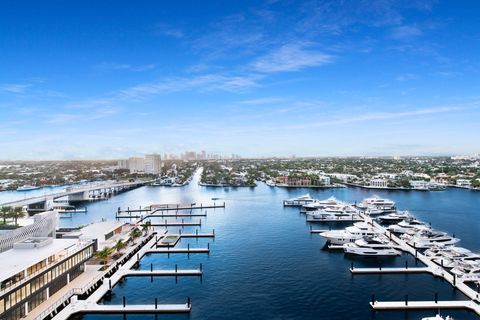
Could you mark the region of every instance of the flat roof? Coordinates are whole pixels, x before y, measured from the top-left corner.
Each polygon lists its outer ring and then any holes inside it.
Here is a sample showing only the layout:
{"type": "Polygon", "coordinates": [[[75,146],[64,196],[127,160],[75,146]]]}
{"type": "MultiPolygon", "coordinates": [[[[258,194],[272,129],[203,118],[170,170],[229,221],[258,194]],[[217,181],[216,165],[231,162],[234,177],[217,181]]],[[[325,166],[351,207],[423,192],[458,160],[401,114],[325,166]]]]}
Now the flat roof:
{"type": "Polygon", "coordinates": [[[107,221],[96,222],[86,226],[82,228],[79,232],[83,237],[93,237],[97,238],[99,236],[103,236],[108,233],[113,231],[118,228],[124,225],[125,225],[125,223],[114,220],[105,220],[107,221]]]}
{"type": "Polygon", "coordinates": [[[10,249],[4,252],[0,253],[0,281],[3,281],[37,263],[55,254],[78,244],[78,240],[74,239],[53,239],[52,243],[38,248],[32,248],[10,249]]]}

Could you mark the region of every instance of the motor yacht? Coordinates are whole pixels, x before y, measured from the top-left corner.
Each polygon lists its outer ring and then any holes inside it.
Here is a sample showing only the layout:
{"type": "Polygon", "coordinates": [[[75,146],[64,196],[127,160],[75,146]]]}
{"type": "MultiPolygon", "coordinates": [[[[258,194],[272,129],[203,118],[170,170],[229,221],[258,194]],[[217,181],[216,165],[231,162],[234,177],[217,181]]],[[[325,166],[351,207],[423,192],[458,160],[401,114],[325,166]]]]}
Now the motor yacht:
{"type": "Polygon", "coordinates": [[[358,222],[351,226],[350,226],[343,230],[332,230],[320,233],[320,235],[333,245],[342,245],[348,243],[352,243],[359,239],[369,236],[372,237],[378,233],[372,228],[372,226],[364,222],[358,222]]]}
{"type": "Polygon", "coordinates": [[[365,256],[394,256],[402,254],[400,251],[394,249],[388,241],[381,239],[377,237],[365,237],[360,239],[359,239],[352,243],[347,243],[343,245],[344,252],[350,254],[360,255],[365,256]]]}
{"type": "Polygon", "coordinates": [[[365,199],[357,205],[357,207],[365,210],[369,208],[370,207],[376,207],[377,209],[381,209],[385,211],[391,211],[395,210],[395,202],[391,200],[381,198],[375,195],[375,196],[368,198],[365,199]]]}
{"type": "Polygon", "coordinates": [[[408,211],[397,211],[377,218],[383,223],[391,223],[400,222],[403,220],[407,219],[411,219],[412,217],[408,211]]]}
{"type": "Polygon", "coordinates": [[[429,248],[433,246],[450,246],[454,245],[460,241],[460,239],[448,235],[447,233],[438,231],[430,230],[423,230],[413,235],[408,234],[404,234],[400,237],[403,239],[411,246],[415,248],[424,249],[429,248]]]}
{"type": "Polygon", "coordinates": [[[453,318],[449,316],[443,317],[441,315],[437,314],[436,316],[432,317],[425,317],[420,320],[454,320],[453,318]]]}
{"type": "Polygon", "coordinates": [[[433,246],[425,251],[424,254],[425,255],[438,264],[446,268],[453,268],[463,262],[474,261],[480,261],[480,255],[476,254],[465,248],[452,246],[446,246],[448,247],[440,246],[433,246]]]}
{"type": "MultiPolygon", "coordinates": [[[[312,211],[320,209],[324,209],[328,208],[335,209],[343,208],[348,205],[347,204],[337,199],[333,196],[327,199],[323,200],[317,200],[313,202],[303,205],[302,210],[303,211],[312,211]]],[[[356,210],[353,207],[352,210],[356,210]]]]}
{"type": "Polygon", "coordinates": [[[426,230],[431,230],[431,227],[429,226],[425,223],[414,218],[408,218],[396,224],[392,225],[390,225],[387,229],[388,231],[401,234],[410,234],[412,235],[419,232],[419,231],[426,230]]]}
{"type": "Polygon", "coordinates": [[[283,203],[284,206],[303,206],[314,202],[318,200],[315,199],[313,198],[308,194],[304,194],[306,195],[299,196],[299,197],[287,200],[284,200],[283,203]]]}
{"type": "Polygon", "coordinates": [[[24,185],[19,187],[15,190],[18,191],[30,191],[40,189],[40,187],[31,185],[24,185]]]}
{"type": "Polygon", "coordinates": [[[310,217],[311,220],[325,220],[332,221],[330,220],[348,221],[353,220],[358,218],[358,217],[355,213],[351,213],[346,211],[329,211],[325,209],[322,209],[314,211],[309,211],[305,214],[310,217]]]}

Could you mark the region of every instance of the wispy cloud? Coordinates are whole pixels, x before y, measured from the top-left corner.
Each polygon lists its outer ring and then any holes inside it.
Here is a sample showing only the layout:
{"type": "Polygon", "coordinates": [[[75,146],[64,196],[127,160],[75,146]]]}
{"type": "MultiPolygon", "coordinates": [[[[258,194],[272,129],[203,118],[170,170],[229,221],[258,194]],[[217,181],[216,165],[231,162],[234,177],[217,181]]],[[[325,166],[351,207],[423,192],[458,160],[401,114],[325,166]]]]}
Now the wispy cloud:
{"type": "Polygon", "coordinates": [[[284,45],[259,58],[252,63],[252,67],[258,72],[269,73],[295,71],[310,67],[315,67],[327,64],[332,62],[334,57],[330,55],[312,48],[306,43],[299,42],[301,43],[292,43],[284,45]]]}
{"type": "Polygon", "coordinates": [[[96,65],[95,68],[105,70],[131,71],[138,72],[151,70],[156,68],[158,64],[150,64],[136,65],[120,63],[103,63],[96,65]]]}
{"type": "Polygon", "coordinates": [[[406,74],[401,74],[396,77],[395,80],[400,82],[404,82],[412,80],[416,80],[418,78],[415,74],[409,73],[404,73],[406,74]]]}
{"type": "Polygon", "coordinates": [[[390,37],[396,40],[407,41],[413,40],[423,35],[423,31],[417,26],[409,25],[402,25],[404,26],[400,26],[392,28],[390,33],[390,37]]]}
{"type": "Polygon", "coordinates": [[[294,129],[301,129],[321,127],[335,125],[347,124],[351,123],[371,121],[381,120],[385,120],[410,117],[433,114],[453,112],[465,109],[465,107],[461,106],[446,106],[448,107],[427,108],[401,112],[385,112],[371,113],[361,114],[350,117],[345,117],[335,118],[328,120],[324,120],[316,122],[311,123],[307,123],[291,126],[287,128],[294,129]]]}
{"type": "Polygon", "coordinates": [[[53,124],[62,124],[83,121],[90,121],[102,119],[112,116],[116,115],[120,111],[118,109],[108,108],[98,108],[94,110],[82,110],[81,112],[73,113],[59,113],[49,114],[45,116],[46,120],[46,123],[53,124]]]}
{"type": "Polygon", "coordinates": [[[31,84],[2,84],[4,85],[0,85],[0,91],[17,94],[20,94],[25,93],[28,88],[31,87],[31,84]]]}
{"type": "Polygon", "coordinates": [[[165,24],[157,24],[154,28],[154,29],[153,33],[158,36],[164,36],[179,39],[183,38],[185,36],[183,31],[181,29],[172,27],[165,24]]]}
{"type": "Polygon", "coordinates": [[[249,105],[258,105],[273,104],[287,101],[290,99],[279,97],[264,97],[260,98],[246,100],[243,100],[239,102],[240,104],[249,105]]]}

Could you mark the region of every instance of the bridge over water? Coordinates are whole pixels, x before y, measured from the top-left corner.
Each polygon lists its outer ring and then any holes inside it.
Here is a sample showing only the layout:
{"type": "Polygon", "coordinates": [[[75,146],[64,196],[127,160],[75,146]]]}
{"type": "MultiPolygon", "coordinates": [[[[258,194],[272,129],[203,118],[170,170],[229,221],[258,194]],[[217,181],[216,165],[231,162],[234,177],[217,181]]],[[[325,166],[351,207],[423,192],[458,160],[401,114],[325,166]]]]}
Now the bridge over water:
{"type": "Polygon", "coordinates": [[[27,211],[31,213],[34,212],[41,212],[49,209],[49,205],[53,205],[55,200],[61,199],[70,202],[75,202],[104,199],[116,194],[143,186],[152,182],[153,181],[137,181],[133,182],[121,182],[92,185],[76,188],[68,188],[64,191],[60,192],[47,194],[4,203],[0,203],[0,207],[4,206],[15,207],[27,207],[27,211]]]}

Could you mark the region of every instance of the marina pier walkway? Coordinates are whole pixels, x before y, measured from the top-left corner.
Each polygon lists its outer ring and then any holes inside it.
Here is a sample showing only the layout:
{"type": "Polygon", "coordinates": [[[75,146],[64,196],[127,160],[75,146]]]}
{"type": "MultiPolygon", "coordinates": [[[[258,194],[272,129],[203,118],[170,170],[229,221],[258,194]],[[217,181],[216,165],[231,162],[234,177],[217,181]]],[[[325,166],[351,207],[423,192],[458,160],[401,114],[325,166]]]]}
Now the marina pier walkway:
{"type": "Polygon", "coordinates": [[[403,273],[432,273],[432,271],[427,267],[410,267],[408,268],[351,268],[349,269],[352,274],[382,274],[403,273]]]}
{"type": "MultiPolygon", "coordinates": [[[[146,313],[187,313],[191,311],[191,306],[189,303],[181,304],[154,304],[122,305],[106,305],[93,303],[86,301],[72,301],[72,306],[71,308],[72,314],[77,313],[106,313],[110,314],[121,313],[121,314],[128,313],[133,313],[137,314],[146,313]]],[[[59,314],[54,320],[62,319],[59,314]]]]}
{"type": "Polygon", "coordinates": [[[452,301],[400,301],[380,302],[378,301],[370,302],[370,304],[374,310],[399,310],[422,309],[467,309],[473,311],[479,315],[480,315],[480,306],[476,303],[472,301],[466,300],[454,300],[452,301]]]}

